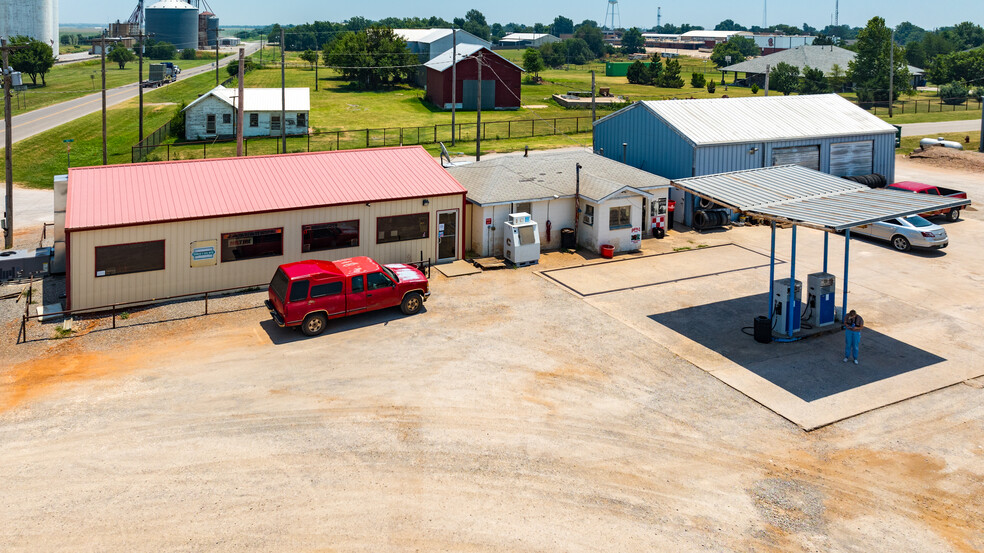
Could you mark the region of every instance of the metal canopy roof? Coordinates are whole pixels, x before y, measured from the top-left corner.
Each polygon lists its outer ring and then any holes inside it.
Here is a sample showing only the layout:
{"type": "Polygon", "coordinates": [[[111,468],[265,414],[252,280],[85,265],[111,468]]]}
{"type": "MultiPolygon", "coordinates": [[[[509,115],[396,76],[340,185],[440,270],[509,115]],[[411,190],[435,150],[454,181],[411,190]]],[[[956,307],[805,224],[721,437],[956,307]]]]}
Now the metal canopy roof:
{"type": "Polygon", "coordinates": [[[762,218],[830,231],[838,231],[883,220],[970,204],[968,199],[959,200],[887,189],[873,189],[857,183],[796,165],[786,165],[674,180],[673,186],[732,209],[762,218]]]}

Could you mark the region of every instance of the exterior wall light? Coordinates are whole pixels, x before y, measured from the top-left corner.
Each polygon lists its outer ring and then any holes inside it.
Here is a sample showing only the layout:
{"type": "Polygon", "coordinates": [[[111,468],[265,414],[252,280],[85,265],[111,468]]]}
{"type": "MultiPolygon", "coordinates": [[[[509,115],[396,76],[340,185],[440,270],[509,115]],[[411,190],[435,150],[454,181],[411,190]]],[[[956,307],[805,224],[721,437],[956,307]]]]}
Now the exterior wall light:
{"type": "Polygon", "coordinates": [[[429,205],[429,199],[423,199],[422,204],[422,205],[426,206],[429,205]]]}
{"type": "Polygon", "coordinates": [[[748,152],[750,156],[751,155],[755,154],[759,149],[758,147],[751,147],[748,152]]]}

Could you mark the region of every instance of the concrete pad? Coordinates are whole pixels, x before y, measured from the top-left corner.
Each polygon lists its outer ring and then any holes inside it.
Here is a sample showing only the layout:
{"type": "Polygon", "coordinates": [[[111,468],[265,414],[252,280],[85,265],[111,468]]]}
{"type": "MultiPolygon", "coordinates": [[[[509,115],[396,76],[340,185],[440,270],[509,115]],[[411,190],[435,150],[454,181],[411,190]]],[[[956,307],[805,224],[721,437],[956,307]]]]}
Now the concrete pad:
{"type": "Polygon", "coordinates": [[[37,314],[41,322],[47,322],[59,319],[63,317],[63,315],[45,315],[48,313],[60,313],[63,309],[61,303],[38,306],[36,309],[37,314]]]}
{"type": "Polygon", "coordinates": [[[723,275],[732,272],[769,266],[769,256],[731,243],[660,254],[612,260],[575,267],[543,271],[543,275],[582,296],[591,296],[703,277],[723,275]]]}
{"type": "MultiPolygon", "coordinates": [[[[769,268],[754,266],[755,260],[768,253],[768,228],[731,229],[722,239],[740,239],[744,246],[734,244],[616,263],[606,263],[573,270],[547,272],[553,281],[581,295],[589,303],[643,333],[661,345],[805,430],[811,430],[878,408],[984,375],[983,348],[973,339],[984,331],[984,298],[972,290],[978,282],[974,274],[984,274],[972,237],[984,229],[979,221],[963,221],[959,231],[947,252],[904,254],[878,242],[852,239],[849,308],[856,308],[867,321],[861,344],[861,364],[844,363],[844,337],[841,331],[792,343],[759,344],[750,336],[755,315],[768,315],[769,268]],[[740,267],[743,258],[747,268],[633,287],[627,285],[640,283],[640,265],[674,259],[673,275],[681,268],[678,262],[709,254],[712,262],[725,267],[740,267]],[[627,282],[621,289],[609,289],[612,282],[627,282]],[[594,285],[588,275],[603,281],[594,285]]],[[[797,279],[805,282],[807,274],[822,269],[823,233],[800,230],[798,244],[797,279]]],[[[843,238],[834,236],[830,241],[830,271],[838,276],[837,305],[842,304],[843,238]]],[[[790,230],[779,231],[777,256],[788,259],[790,230]]],[[[789,264],[776,269],[775,279],[789,277],[789,264]]]]}
{"type": "Polygon", "coordinates": [[[448,264],[434,265],[433,268],[445,276],[450,278],[480,273],[482,271],[473,265],[473,264],[463,260],[458,260],[448,264]]]}

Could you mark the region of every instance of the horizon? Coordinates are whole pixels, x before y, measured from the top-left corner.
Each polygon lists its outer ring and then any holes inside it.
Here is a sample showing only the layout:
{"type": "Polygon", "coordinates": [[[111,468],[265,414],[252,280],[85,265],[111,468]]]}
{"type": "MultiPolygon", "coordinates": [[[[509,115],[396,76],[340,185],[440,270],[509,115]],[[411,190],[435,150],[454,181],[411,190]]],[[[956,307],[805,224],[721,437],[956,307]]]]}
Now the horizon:
{"type": "MultiPolygon", "coordinates": [[[[587,18],[603,26],[605,15],[600,0],[570,0],[562,6],[530,5],[520,0],[504,0],[488,5],[464,5],[446,0],[438,0],[425,8],[393,0],[377,0],[367,5],[349,5],[342,7],[305,0],[288,0],[273,6],[262,0],[213,0],[207,4],[226,27],[262,27],[273,24],[296,25],[318,21],[342,22],[357,17],[378,20],[388,17],[441,17],[449,21],[457,17],[463,17],[469,9],[476,9],[484,14],[488,23],[550,24],[559,15],[570,18],[576,25],[587,18]]],[[[977,24],[984,22],[984,7],[956,12],[945,10],[926,10],[924,3],[917,0],[872,0],[865,3],[840,5],[839,24],[862,28],[873,16],[882,16],[892,28],[905,21],[928,30],[955,25],[963,21],[970,21],[977,24]]],[[[676,25],[689,24],[711,29],[728,18],[745,27],[762,26],[764,4],[755,3],[755,9],[750,10],[725,0],[707,0],[698,6],[662,6],[662,23],[676,25]],[[708,13],[718,14],[709,18],[708,13]]],[[[60,11],[61,27],[101,27],[116,19],[125,20],[134,9],[135,0],[103,0],[98,8],[88,4],[62,2],[60,11]],[[94,12],[101,12],[104,23],[90,20],[94,12]]],[[[769,6],[767,25],[784,24],[800,28],[805,23],[820,30],[832,23],[835,0],[809,4],[789,3],[769,6]]],[[[638,27],[646,30],[657,25],[657,3],[638,3],[630,0],[618,3],[622,28],[638,27]]]]}

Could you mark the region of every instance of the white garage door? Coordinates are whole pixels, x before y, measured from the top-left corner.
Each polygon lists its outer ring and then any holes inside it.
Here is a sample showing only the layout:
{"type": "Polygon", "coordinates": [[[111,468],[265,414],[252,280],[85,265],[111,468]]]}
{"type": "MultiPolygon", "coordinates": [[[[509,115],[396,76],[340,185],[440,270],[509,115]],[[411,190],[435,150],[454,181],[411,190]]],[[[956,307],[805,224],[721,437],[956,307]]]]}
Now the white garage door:
{"type": "Polygon", "coordinates": [[[820,148],[818,144],[814,146],[798,146],[772,149],[772,165],[798,165],[819,171],[820,167],[820,148]]]}
{"type": "Polygon", "coordinates": [[[859,141],[853,142],[835,143],[831,145],[830,158],[830,174],[837,176],[851,176],[872,174],[873,170],[873,141],[859,141]]]}

